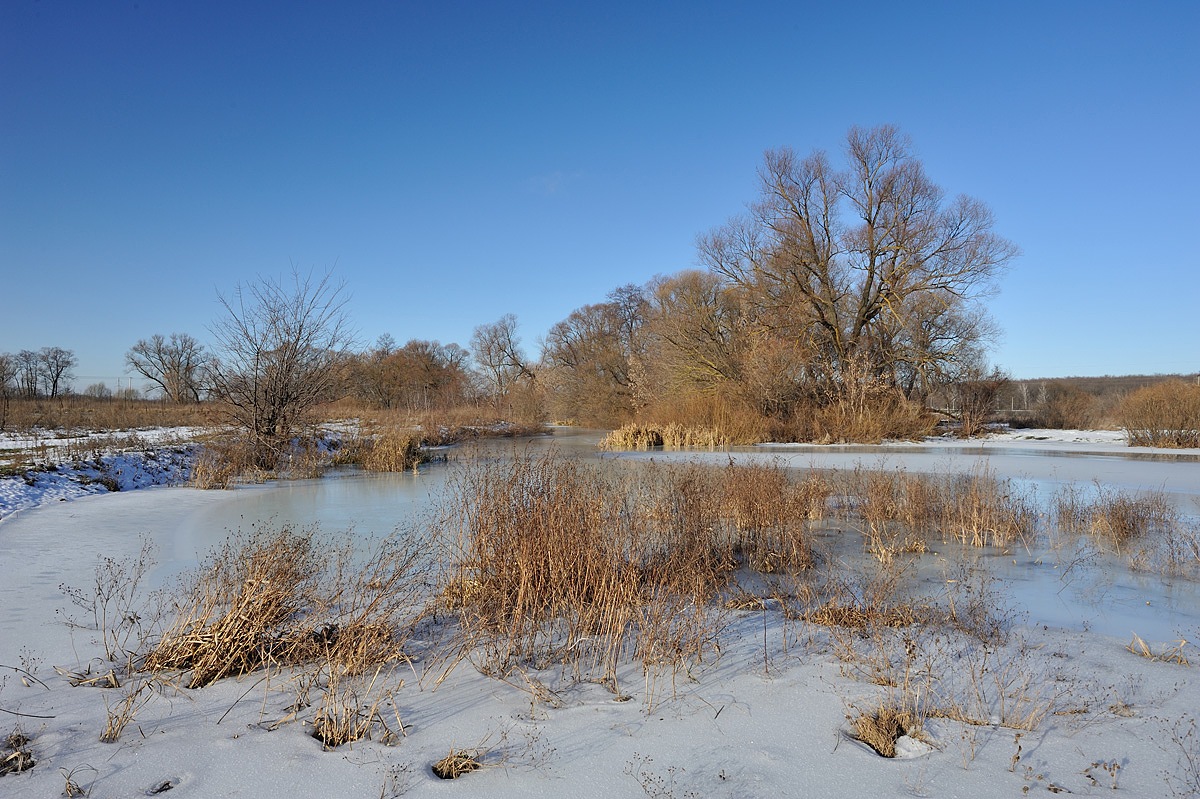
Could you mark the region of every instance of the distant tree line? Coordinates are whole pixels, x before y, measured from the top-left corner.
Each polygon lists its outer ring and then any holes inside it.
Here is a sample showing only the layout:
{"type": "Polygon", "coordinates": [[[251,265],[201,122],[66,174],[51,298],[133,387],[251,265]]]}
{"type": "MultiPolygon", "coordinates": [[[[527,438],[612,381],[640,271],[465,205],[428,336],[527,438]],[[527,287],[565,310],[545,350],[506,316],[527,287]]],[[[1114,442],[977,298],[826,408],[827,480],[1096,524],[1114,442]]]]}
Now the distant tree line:
{"type": "Polygon", "coordinates": [[[14,354],[0,352],[0,390],[4,399],[20,397],[30,399],[42,397],[55,398],[70,392],[77,359],[73,351],[59,347],[44,347],[38,350],[22,350],[14,354]]]}
{"type": "MultiPolygon", "coordinates": [[[[995,329],[983,304],[1018,248],[995,233],[992,214],[978,199],[948,195],[927,176],[907,137],[893,126],[849,130],[839,159],[817,151],[803,157],[789,149],[767,151],[758,172],[758,191],[746,212],[697,237],[698,267],[615,288],[602,301],[582,306],[551,327],[532,356],[522,346],[517,318],[510,313],[475,328],[467,346],[415,338],[400,345],[388,334],[361,348],[351,335],[343,284],[299,273],[238,286],[233,295],[218,295],[223,311],[212,326],[209,346],[186,333],[156,334],[133,344],[125,363],[155,393],[174,404],[211,400],[265,452],[277,450],[314,405],[334,400],[414,414],[467,406],[486,409],[497,418],[544,419],[603,427],[653,420],[725,428],[738,440],[867,440],[927,433],[938,414],[956,418],[965,434],[977,432],[1001,407],[1043,424],[1080,426],[1097,418],[1089,387],[1076,383],[1014,382],[986,361],[995,329]]],[[[57,396],[68,387],[75,358],[69,350],[47,348],[0,357],[4,397],[57,396]]]]}

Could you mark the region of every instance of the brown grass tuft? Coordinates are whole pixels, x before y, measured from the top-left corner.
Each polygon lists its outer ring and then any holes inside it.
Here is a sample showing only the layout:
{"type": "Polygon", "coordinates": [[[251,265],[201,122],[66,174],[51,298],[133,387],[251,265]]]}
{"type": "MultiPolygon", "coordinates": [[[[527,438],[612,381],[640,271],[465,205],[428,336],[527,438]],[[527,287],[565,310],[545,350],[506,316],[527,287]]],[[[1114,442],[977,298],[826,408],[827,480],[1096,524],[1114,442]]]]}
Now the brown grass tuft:
{"type": "Polygon", "coordinates": [[[0,750],[0,776],[12,773],[21,773],[34,767],[36,762],[30,749],[31,739],[17,727],[4,739],[3,746],[0,750]]]}
{"type": "Polygon", "coordinates": [[[383,540],[364,556],[356,555],[349,543],[339,546],[313,529],[256,527],[250,534],[237,534],[220,547],[183,586],[173,601],[177,613],[143,661],[142,668],[153,671],[183,669],[191,671],[189,687],[200,687],[227,676],[240,676],[271,662],[285,664],[321,660],[348,674],[360,674],[377,664],[401,659],[404,632],[420,608],[421,572],[425,567],[418,541],[383,540]]]}
{"type": "Polygon", "coordinates": [[[872,748],[883,757],[892,758],[896,757],[896,742],[903,736],[918,737],[921,733],[922,724],[920,719],[911,712],[884,706],[871,713],[861,713],[854,721],[854,737],[872,748]]]}
{"type": "Polygon", "coordinates": [[[440,778],[446,780],[455,779],[463,775],[482,768],[482,763],[478,760],[479,754],[472,750],[458,750],[452,748],[447,755],[433,764],[432,769],[433,773],[440,778]]]}
{"type": "Polygon", "coordinates": [[[1184,640],[1178,641],[1176,645],[1171,647],[1165,647],[1156,652],[1139,636],[1133,632],[1131,643],[1125,648],[1132,653],[1136,654],[1153,662],[1166,662],[1184,666],[1191,665],[1183,651],[1188,642],[1184,640]]]}
{"type": "Polygon", "coordinates": [[[398,472],[414,470],[422,463],[428,460],[428,456],[422,448],[420,436],[410,430],[391,428],[379,435],[365,446],[361,459],[363,469],[376,472],[398,472]]]}

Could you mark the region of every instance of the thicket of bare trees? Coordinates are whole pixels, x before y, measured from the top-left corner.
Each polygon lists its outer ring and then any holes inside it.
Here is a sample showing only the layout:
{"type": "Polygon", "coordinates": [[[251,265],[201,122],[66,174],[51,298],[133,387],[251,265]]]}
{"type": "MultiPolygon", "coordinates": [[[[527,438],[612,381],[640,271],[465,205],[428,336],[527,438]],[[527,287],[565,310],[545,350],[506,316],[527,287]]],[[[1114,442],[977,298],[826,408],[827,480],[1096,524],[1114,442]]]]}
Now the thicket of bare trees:
{"type": "Polygon", "coordinates": [[[582,307],[549,330],[542,347],[542,373],[548,414],[555,420],[603,426],[616,426],[625,422],[642,404],[636,390],[645,358],[645,335],[643,329],[649,307],[642,288],[627,285],[610,292],[606,302],[582,307]]]}
{"type": "Polygon", "coordinates": [[[748,212],[698,238],[698,255],[704,267],[651,281],[637,315],[638,349],[622,363],[607,305],[583,307],[551,331],[544,354],[548,385],[562,387],[554,396],[583,417],[629,416],[642,405],[648,413],[669,413],[683,406],[758,416],[762,431],[794,438],[831,438],[913,434],[922,428],[922,404],[936,388],[978,372],[982,349],[994,331],[981,303],[1017,248],[993,232],[993,215],[980,201],[961,196],[951,199],[927,177],[907,138],[892,126],[850,130],[840,168],[822,151],[802,158],[787,148],[766,153],[759,175],[759,195],[748,212]]]}
{"type": "Polygon", "coordinates": [[[346,393],[367,404],[381,408],[420,412],[448,409],[472,403],[479,393],[477,377],[470,369],[470,354],[457,344],[413,339],[398,348],[391,336],[385,334],[371,347],[362,352],[349,355],[340,368],[346,393]]]}
{"type": "Polygon", "coordinates": [[[14,354],[0,354],[0,394],[6,400],[13,398],[34,399],[40,397],[57,398],[69,393],[78,360],[73,351],[56,346],[42,348],[38,350],[22,350],[14,354]]]}
{"type": "MultiPolygon", "coordinates": [[[[766,152],[759,174],[758,193],[747,212],[697,238],[700,268],[614,289],[603,302],[582,306],[548,331],[536,362],[524,353],[513,314],[475,328],[468,349],[414,338],[400,347],[389,335],[360,352],[352,352],[342,285],[293,273],[289,281],[261,280],[220,299],[224,314],[213,326],[213,356],[193,337],[179,333],[140,340],[127,352],[127,365],[176,403],[200,399],[203,379],[228,420],[244,430],[264,463],[277,455],[307,412],[320,402],[345,396],[384,409],[427,411],[486,401],[497,415],[530,419],[544,410],[555,420],[613,427],[634,418],[739,428],[730,438],[866,439],[919,435],[932,425],[929,404],[959,416],[967,432],[977,429],[1005,385],[1002,374],[985,370],[984,351],[994,331],[982,303],[1017,248],[994,232],[994,218],[982,202],[963,196],[950,198],[926,174],[907,137],[892,126],[849,130],[841,158],[782,149],[766,152]]],[[[8,356],[2,363],[6,394],[56,395],[69,380],[74,355],[58,347],[8,356]]]]}

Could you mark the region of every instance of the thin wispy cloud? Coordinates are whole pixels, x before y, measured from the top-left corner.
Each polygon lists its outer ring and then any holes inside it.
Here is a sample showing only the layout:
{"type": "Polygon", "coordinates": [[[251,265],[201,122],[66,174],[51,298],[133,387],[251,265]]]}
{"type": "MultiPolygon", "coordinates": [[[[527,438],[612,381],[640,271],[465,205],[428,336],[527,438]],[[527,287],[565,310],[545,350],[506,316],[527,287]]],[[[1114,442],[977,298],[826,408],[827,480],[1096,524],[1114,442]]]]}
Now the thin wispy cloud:
{"type": "Polygon", "coordinates": [[[584,174],[580,171],[567,171],[557,170],[552,172],[531,177],[526,180],[526,185],[529,190],[538,194],[549,196],[556,195],[565,190],[567,186],[579,180],[584,174]]]}

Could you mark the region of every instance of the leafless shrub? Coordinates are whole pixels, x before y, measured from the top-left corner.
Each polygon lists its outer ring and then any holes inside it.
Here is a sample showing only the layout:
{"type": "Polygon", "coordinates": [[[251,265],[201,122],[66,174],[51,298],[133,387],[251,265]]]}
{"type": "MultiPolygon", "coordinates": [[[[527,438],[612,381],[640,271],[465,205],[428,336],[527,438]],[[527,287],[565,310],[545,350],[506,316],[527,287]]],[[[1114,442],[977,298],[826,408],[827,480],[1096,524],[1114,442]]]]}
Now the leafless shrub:
{"type": "Polygon", "coordinates": [[[1177,797],[1194,797],[1200,795],[1200,736],[1195,718],[1186,716],[1164,726],[1169,743],[1161,748],[1176,757],[1176,767],[1164,773],[1164,778],[1173,795],[1177,797]]]}
{"type": "Polygon", "coordinates": [[[1131,394],[1121,403],[1117,414],[1124,429],[1130,446],[1148,446],[1172,448],[1200,448],[1200,386],[1192,385],[1180,380],[1169,380],[1139,389],[1131,394]]]}
{"type": "MultiPolygon", "coordinates": [[[[131,658],[140,644],[144,621],[141,615],[143,581],[155,564],[153,544],[148,540],[144,540],[138,554],[132,558],[120,560],[105,556],[101,557],[94,570],[94,582],[88,590],[60,584],[59,589],[78,608],[91,616],[91,628],[95,630],[104,649],[104,657],[111,662],[131,658]]],[[[81,626],[69,617],[67,622],[73,627],[81,626]]]]}
{"type": "Polygon", "coordinates": [[[254,465],[266,470],[274,469],[286,453],[297,430],[310,420],[312,411],[331,396],[336,380],[335,367],[353,339],[345,310],[344,285],[335,283],[330,272],[319,278],[293,271],[289,280],[264,278],[236,290],[232,296],[217,295],[224,313],[212,326],[216,356],[208,367],[209,389],[224,420],[239,430],[252,455],[254,465]]]}

